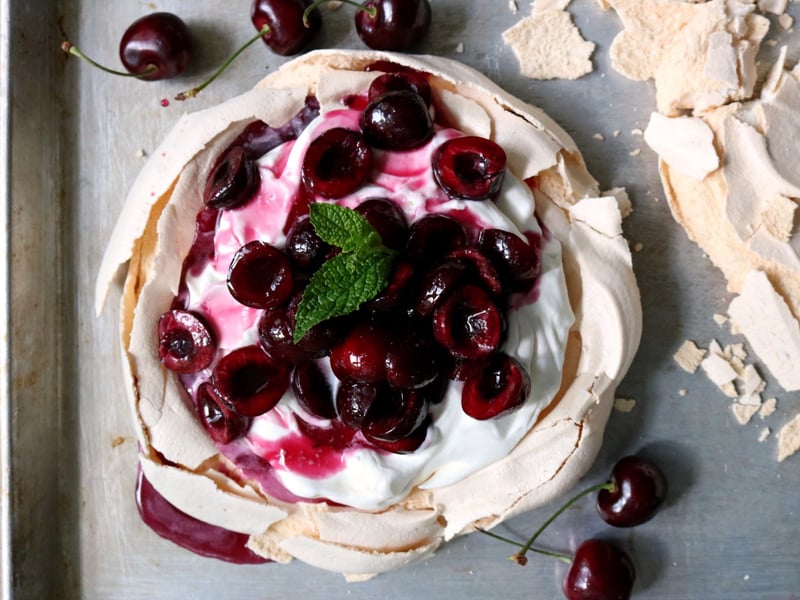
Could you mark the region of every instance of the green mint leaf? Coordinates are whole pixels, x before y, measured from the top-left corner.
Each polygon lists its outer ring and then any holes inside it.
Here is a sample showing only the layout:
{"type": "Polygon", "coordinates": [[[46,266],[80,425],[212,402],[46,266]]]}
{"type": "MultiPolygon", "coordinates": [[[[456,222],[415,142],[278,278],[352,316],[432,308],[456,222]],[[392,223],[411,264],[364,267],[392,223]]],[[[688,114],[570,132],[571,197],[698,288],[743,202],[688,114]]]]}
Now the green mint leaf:
{"type": "Polygon", "coordinates": [[[325,262],[314,274],[309,281],[297,309],[295,328],[293,338],[296,343],[315,325],[330,318],[348,314],[358,309],[361,304],[377,295],[388,284],[394,254],[384,249],[364,249],[364,250],[340,254],[325,262]]]}
{"type": "Polygon", "coordinates": [[[340,248],[345,252],[353,252],[366,247],[377,248],[382,244],[380,236],[363,215],[351,209],[336,204],[322,203],[312,203],[309,208],[310,212],[309,217],[316,232],[325,242],[340,248]]]}

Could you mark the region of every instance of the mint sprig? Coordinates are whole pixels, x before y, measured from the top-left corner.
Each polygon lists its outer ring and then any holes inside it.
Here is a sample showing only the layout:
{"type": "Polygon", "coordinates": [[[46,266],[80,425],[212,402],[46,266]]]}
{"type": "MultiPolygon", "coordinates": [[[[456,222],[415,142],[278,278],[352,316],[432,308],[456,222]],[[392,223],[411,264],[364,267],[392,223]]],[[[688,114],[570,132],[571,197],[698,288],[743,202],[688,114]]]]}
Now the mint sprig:
{"type": "Polygon", "coordinates": [[[394,252],[383,245],[380,236],[365,217],[353,210],[336,204],[312,203],[309,216],[317,234],[327,243],[341,248],[341,252],[324,263],[312,276],[307,285],[297,309],[293,339],[297,343],[314,325],[334,317],[348,314],[358,309],[362,303],[374,297],[385,288],[389,280],[394,252]]]}

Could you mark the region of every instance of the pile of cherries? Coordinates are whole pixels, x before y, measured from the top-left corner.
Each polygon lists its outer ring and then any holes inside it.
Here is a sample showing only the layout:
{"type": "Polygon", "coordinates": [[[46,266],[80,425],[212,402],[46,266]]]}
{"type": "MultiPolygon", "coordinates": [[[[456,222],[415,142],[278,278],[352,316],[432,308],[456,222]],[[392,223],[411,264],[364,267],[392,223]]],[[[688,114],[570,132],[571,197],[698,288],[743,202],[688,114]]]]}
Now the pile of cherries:
{"type": "MultiPolygon", "coordinates": [[[[540,271],[539,248],[516,234],[497,229],[483,229],[447,214],[432,213],[409,225],[392,199],[378,197],[365,199],[355,208],[380,236],[384,246],[395,253],[388,285],[355,312],[330,317],[312,327],[298,342],[294,338],[296,313],[307,282],[321,265],[340,251],[320,238],[307,215],[311,201],[334,201],[359,189],[372,176],[374,147],[401,152],[417,148],[430,141],[434,130],[427,75],[383,63],[381,69],[396,69],[378,76],[369,88],[358,131],[339,127],[327,130],[310,143],[303,162],[301,187],[286,222],[286,244],[281,249],[260,240],[247,243],[235,253],[227,275],[228,291],[241,304],[262,310],[258,327],[258,344],[240,348],[218,358],[212,330],[201,317],[178,305],[161,317],[159,324],[160,357],[167,368],[182,374],[211,369],[211,378],[199,388],[195,401],[202,421],[216,442],[227,443],[246,430],[249,419],[272,409],[290,386],[306,413],[361,433],[369,443],[392,452],[412,452],[424,441],[431,418],[430,406],[441,401],[450,379],[463,380],[462,409],[474,419],[489,419],[514,411],[528,399],[531,377],[518,361],[502,351],[511,296],[531,291],[540,271]],[[317,360],[326,356],[338,383],[334,392],[317,360]]],[[[459,198],[475,202],[492,201],[503,182],[506,158],[502,148],[484,138],[463,135],[443,143],[433,154],[431,168],[445,198],[459,198]]],[[[260,179],[251,147],[264,148],[263,144],[253,144],[246,133],[219,157],[205,188],[206,209],[199,214],[198,230],[209,229],[207,211],[230,210],[251,200],[260,179]]],[[[286,125],[294,136],[314,112],[307,107],[299,123],[286,125]]],[[[276,144],[290,133],[261,135],[276,144]]],[[[321,432],[303,422],[306,432],[321,432]]]]}
{"type": "Polygon", "coordinates": [[[479,530],[495,538],[520,547],[519,551],[510,558],[524,566],[527,562],[526,552],[532,551],[558,559],[570,565],[562,583],[562,591],[568,600],[626,600],[630,598],[635,580],[635,570],[630,556],[614,545],[602,539],[590,539],[580,544],[572,557],[539,549],[532,546],[538,537],[557,517],[583,497],[597,492],[596,507],[599,516],[613,527],[628,528],[640,525],[652,519],[665,500],[667,492],[667,480],[662,470],[653,462],[638,456],[628,456],[621,459],[614,465],[609,481],[589,487],[571,498],[562,506],[523,544],[484,530],[479,530]]]}
{"type": "MultiPolygon", "coordinates": [[[[149,81],[173,78],[183,73],[189,64],[193,53],[190,31],[184,21],[172,13],[156,12],[139,18],[126,29],[120,41],[119,54],[127,73],[107,68],[90,59],[68,40],[61,44],[65,52],[81,57],[102,70],[119,75],[128,75],[149,81]]],[[[276,54],[287,56],[298,54],[316,38],[322,28],[322,16],[317,6],[329,0],[252,0],[250,18],[257,31],[256,36],[246,43],[213,74],[211,78],[196,88],[179,95],[178,100],[192,97],[217,77],[242,51],[259,38],[276,54]]],[[[354,18],[355,29],[359,37],[368,47],[376,50],[405,51],[411,49],[426,35],[431,23],[431,8],[429,0],[367,0],[363,3],[347,2],[357,6],[354,18]]]]}

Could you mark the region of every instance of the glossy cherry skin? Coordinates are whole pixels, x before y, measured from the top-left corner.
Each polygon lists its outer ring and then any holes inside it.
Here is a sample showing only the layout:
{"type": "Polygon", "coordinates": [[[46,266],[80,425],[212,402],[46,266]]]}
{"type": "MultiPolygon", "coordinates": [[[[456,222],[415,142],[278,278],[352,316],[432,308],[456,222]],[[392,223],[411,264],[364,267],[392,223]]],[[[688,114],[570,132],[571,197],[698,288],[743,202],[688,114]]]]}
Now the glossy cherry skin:
{"type": "Polygon", "coordinates": [[[282,251],[269,244],[256,240],[243,245],[235,254],[230,264],[227,277],[227,286],[232,296],[240,303],[255,308],[271,308],[279,305],[289,298],[294,290],[294,281],[290,261],[282,251]]]}
{"type": "Polygon", "coordinates": [[[212,376],[212,384],[220,398],[230,410],[244,417],[253,417],[268,412],[278,403],[289,386],[290,374],[288,367],[275,361],[264,353],[259,346],[246,346],[231,352],[220,359],[214,369],[212,376]]]}
{"type": "Polygon", "coordinates": [[[254,0],[251,7],[251,20],[257,31],[261,30],[265,25],[269,27],[269,31],[261,37],[264,42],[273,52],[279,55],[286,56],[297,54],[317,35],[321,28],[322,20],[319,10],[315,9],[308,15],[308,28],[303,24],[303,12],[312,4],[311,0],[254,0]]]}
{"type": "Polygon", "coordinates": [[[250,425],[251,419],[247,417],[243,417],[231,411],[221,400],[209,382],[204,382],[199,387],[196,395],[197,411],[202,424],[213,440],[220,444],[228,444],[246,432],[250,425]]]}
{"type": "Polygon", "coordinates": [[[478,201],[491,199],[497,196],[504,182],[507,158],[504,149],[491,140],[477,136],[465,136],[446,141],[437,150],[432,159],[433,174],[440,187],[452,198],[478,201]]]}
{"type": "Polygon", "coordinates": [[[121,39],[119,49],[120,59],[128,72],[138,74],[147,72],[152,66],[156,67],[152,73],[140,77],[140,79],[151,81],[173,78],[183,73],[191,60],[192,52],[192,42],[189,30],[185,23],[174,14],[165,12],[156,12],[137,19],[126,30],[121,39]]]}
{"type": "Polygon", "coordinates": [[[665,500],[667,489],[667,480],[661,469],[653,463],[637,456],[629,456],[621,459],[616,463],[612,471],[611,478],[614,487],[610,490],[602,490],[598,493],[596,506],[601,518],[611,525],[617,527],[631,527],[639,525],[651,519],[665,500]]]}
{"type": "Polygon", "coordinates": [[[377,50],[403,51],[409,49],[421,40],[429,30],[431,22],[431,7],[428,0],[368,0],[362,6],[375,11],[375,17],[371,16],[369,10],[359,9],[355,15],[355,23],[357,34],[368,47],[377,50]]]}
{"type": "Polygon", "coordinates": [[[515,359],[503,353],[497,353],[466,379],[462,392],[462,408],[467,415],[478,420],[484,420],[501,416],[513,412],[526,402],[530,393],[530,377],[524,367],[515,359]]]}
{"type": "Polygon", "coordinates": [[[219,158],[208,178],[204,190],[204,201],[209,207],[219,209],[231,209],[242,205],[252,198],[259,189],[260,181],[260,174],[255,160],[247,154],[242,146],[234,145],[227,149],[219,158]]]}
{"type": "Polygon", "coordinates": [[[591,539],[582,543],[576,550],[570,567],[566,574],[562,584],[562,590],[568,600],[629,600],[635,580],[635,570],[629,555],[603,540],[591,539]]]}
{"type": "Polygon", "coordinates": [[[387,92],[369,103],[361,115],[360,126],[366,140],[374,147],[387,150],[406,151],[420,147],[432,137],[434,131],[433,122],[428,108],[422,97],[414,91],[400,90],[387,92]]]}

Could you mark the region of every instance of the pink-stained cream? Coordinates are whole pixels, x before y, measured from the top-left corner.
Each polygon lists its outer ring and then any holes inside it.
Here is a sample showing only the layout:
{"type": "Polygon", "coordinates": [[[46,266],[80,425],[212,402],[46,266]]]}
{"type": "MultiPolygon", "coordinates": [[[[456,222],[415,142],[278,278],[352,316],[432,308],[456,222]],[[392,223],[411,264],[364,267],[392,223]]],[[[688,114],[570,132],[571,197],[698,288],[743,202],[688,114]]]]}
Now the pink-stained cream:
{"type": "MultiPolygon", "coordinates": [[[[374,175],[364,187],[336,202],[352,209],[371,196],[391,198],[411,224],[430,213],[442,213],[457,219],[475,239],[480,229],[492,227],[512,231],[533,243],[541,250],[544,274],[532,292],[512,298],[508,339],[503,350],[527,364],[534,383],[530,398],[521,409],[507,416],[486,422],[473,420],[460,410],[461,383],[451,381],[443,403],[432,408],[435,419],[421,448],[406,456],[375,449],[359,433],[304,412],[289,389],[275,409],[255,418],[247,435],[219,448],[249,480],[257,482],[265,492],[279,499],[323,500],[366,510],[378,510],[397,502],[416,486],[439,486],[453,483],[505,456],[533,425],[537,417],[558,389],[567,334],[574,319],[567,299],[558,241],[544,237],[534,214],[535,203],[529,187],[509,174],[497,203],[451,200],[434,180],[430,158],[442,142],[463,135],[457,130],[437,126],[433,138],[420,148],[406,152],[374,150],[374,175]],[[524,223],[513,223],[499,207],[504,202],[529,204],[531,209],[516,212],[531,215],[524,223]]],[[[328,111],[309,124],[297,140],[282,144],[259,159],[261,186],[254,198],[241,207],[220,211],[214,235],[214,257],[191,268],[185,275],[188,308],[205,316],[217,334],[218,355],[258,342],[257,325],[262,311],[239,304],[227,290],[226,278],[230,261],[241,246],[256,239],[281,248],[285,243],[286,218],[300,194],[302,160],[311,141],[329,129],[337,127],[359,130],[358,102],[349,107],[328,111]]],[[[180,378],[192,396],[198,384],[211,376],[213,365],[203,372],[180,378]]],[[[337,381],[330,370],[328,358],[318,359],[335,393],[337,381]]]]}

